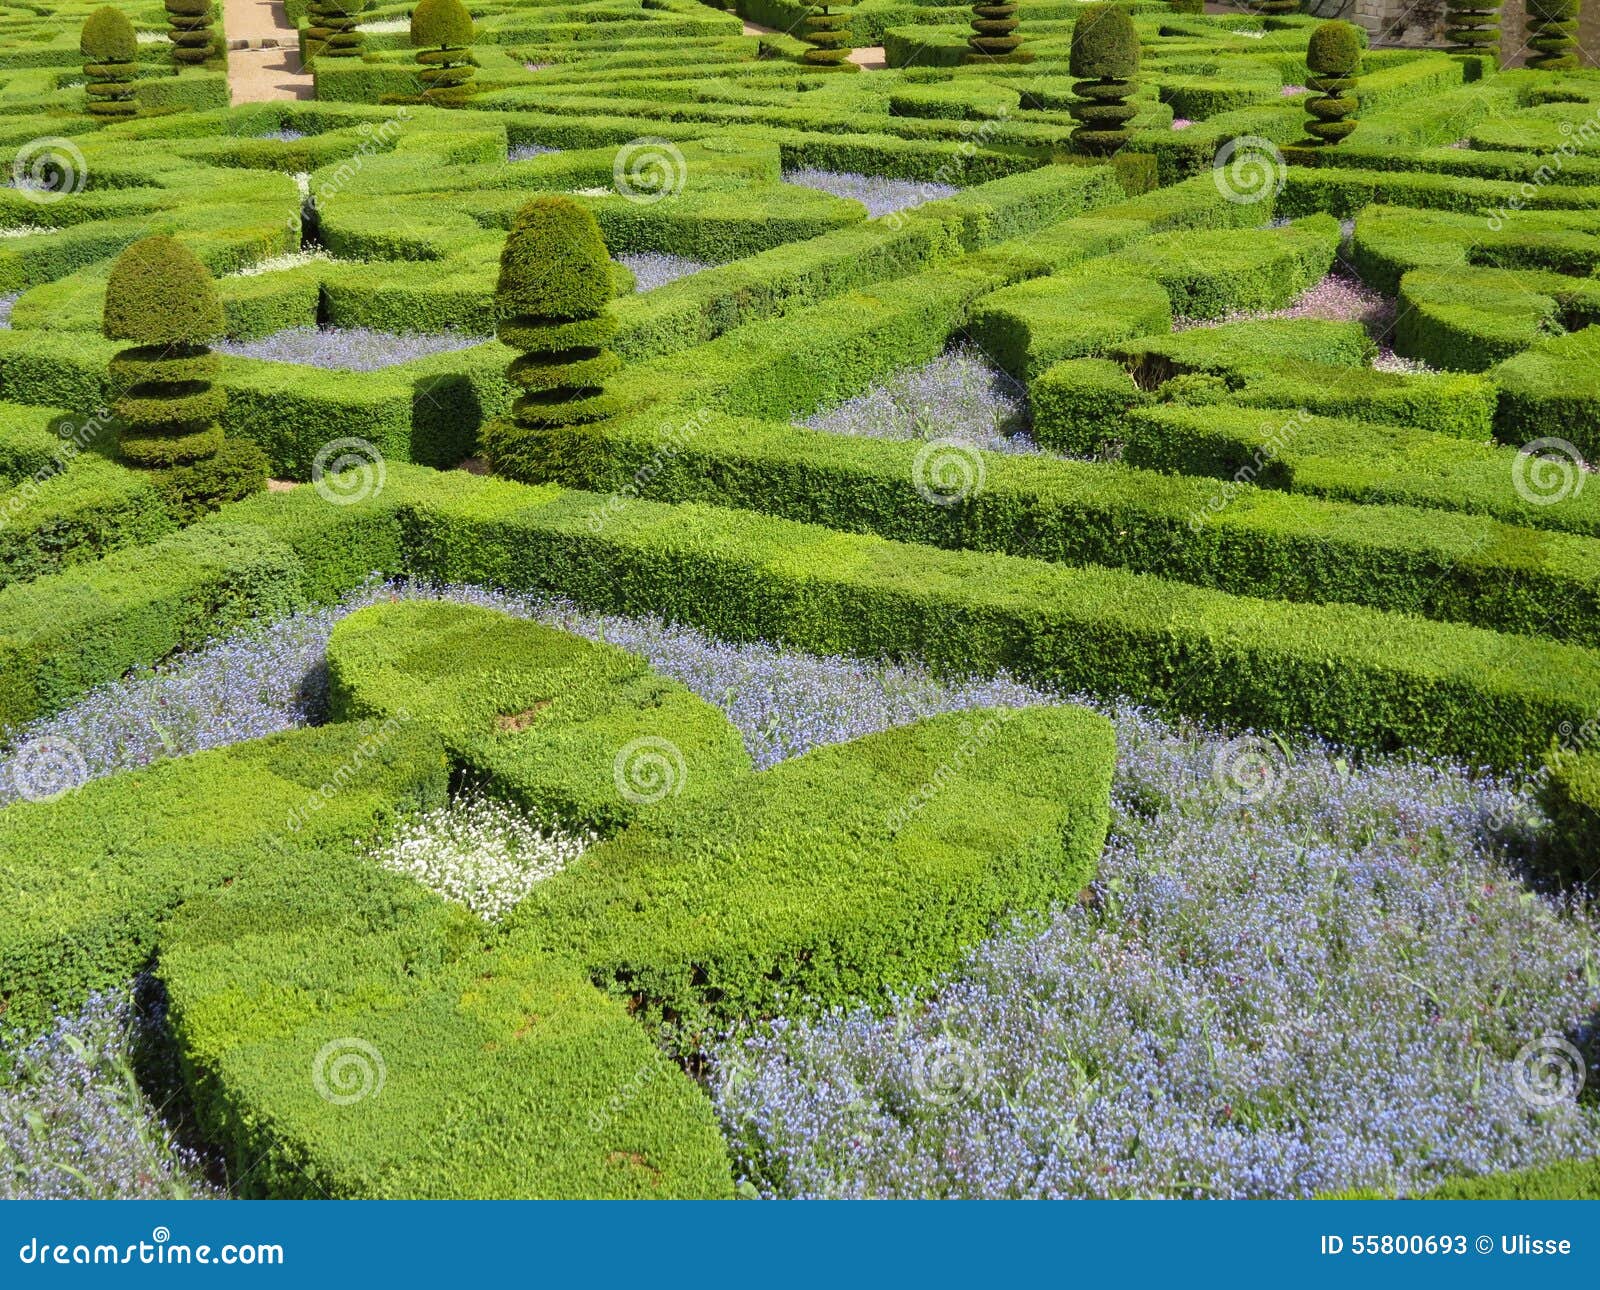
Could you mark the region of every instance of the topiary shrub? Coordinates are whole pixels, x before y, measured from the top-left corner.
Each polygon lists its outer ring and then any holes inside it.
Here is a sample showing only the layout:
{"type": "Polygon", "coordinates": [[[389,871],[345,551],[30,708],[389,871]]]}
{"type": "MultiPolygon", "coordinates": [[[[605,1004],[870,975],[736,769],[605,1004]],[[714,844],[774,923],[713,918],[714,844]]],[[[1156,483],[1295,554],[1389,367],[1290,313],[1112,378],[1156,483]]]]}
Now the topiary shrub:
{"type": "Polygon", "coordinates": [[[497,335],[501,342],[520,353],[507,369],[507,379],[517,393],[509,419],[486,429],[484,448],[496,472],[525,480],[536,475],[540,431],[595,421],[615,414],[620,402],[604,390],[603,381],[620,367],[620,360],[606,346],[618,326],[607,310],[613,291],[609,254],[594,214],[567,197],[552,195],[533,198],[515,216],[502,253],[496,295],[497,335]]]}
{"type": "Polygon", "coordinates": [[[120,10],[107,6],[97,10],[86,19],[80,35],[80,51],[85,60],[87,112],[104,117],[129,117],[138,112],[135,84],[137,52],[136,34],[130,20],[120,10]]]}
{"type": "Polygon", "coordinates": [[[1499,49],[1501,0],[1445,0],[1447,12],[1445,37],[1452,52],[1497,55],[1499,49]]]}
{"type": "Polygon", "coordinates": [[[308,60],[320,57],[359,57],[363,50],[363,38],[359,28],[360,16],[367,6],[367,0],[310,0],[308,11],[310,22],[306,31],[306,56],[308,60]]]}
{"type": "Polygon", "coordinates": [[[1526,66],[1549,71],[1575,70],[1580,64],[1576,55],[1578,0],[1527,0],[1526,11],[1530,54],[1526,66]]]}
{"type": "Polygon", "coordinates": [[[421,0],[411,15],[410,43],[420,50],[416,61],[422,66],[417,75],[423,86],[420,101],[431,106],[454,108],[463,106],[472,94],[470,82],[477,69],[470,50],[475,34],[473,20],[461,0],[421,0]]]}
{"type": "Polygon", "coordinates": [[[1253,7],[1261,14],[1272,16],[1295,14],[1300,11],[1300,0],[1263,0],[1253,7]]]}
{"type": "Polygon", "coordinates": [[[1168,0],[1169,8],[1174,12],[1193,15],[1204,13],[1204,0],[1168,0]]]}
{"type": "Polygon", "coordinates": [[[213,27],[216,15],[212,0],[165,0],[165,7],[171,32],[173,61],[181,65],[199,65],[212,57],[216,44],[216,37],[213,27]]]}
{"type": "Polygon", "coordinates": [[[1069,70],[1078,79],[1072,88],[1079,99],[1070,108],[1071,115],[1079,122],[1071,137],[1074,148],[1090,155],[1107,155],[1121,149],[1130,138],[1126,123],[1136,115],[1136,109],[1126,103],[1136,86],[1132,78],[1138,69],[1140,54],[1138,37],[1128,11],[1117,4],[1091,4],[1082,11],[1072,28],[1069,70]]]}
{"type": "Polygon", "coordinates": [[[1308,87],[1317,92],[1307,98],[1305,106],[1312,119],[1307,124],[1308,144],[1315,146],[1336,144],[1356,128],[1357,122],[1352,117],[1358,106],[1357,99],[1348,93],[1355,85],[1355,74],[1361,58],[1362,46],[1359,30],[1347,21],[1333,20],[1320,24],[1313,32],[1307,46],[1308,87]]]}
{"type": "Polygon", "coordinates": [[[801,26],[801,37],[811,46],[804,54],[804,62],[813,65],[829,66],[842,64],[847,60],[852,49],[849,26],[850,16],[847,11],[854,0],[822,0],[821,3],[808,4],[801,26]]]}
{"type": "Polygon", "coordinates": [[[119,446],[125,459],[138,466],[172,467],[204,460],[216,455],[224,437],[217,420],[226,404],[226,392],[212,383],[219,362],[207,344],[223,332],[224,317],[211,274],[192,252],[171,237],[159,234],[133,243],[116,258],[107,281],[102,331],[108,338],[134,342],[110,360],[112,388],[122,391],[113,405],[119,424],[119,446]]]}
{"type": "Polygon", "coordinates": [[[988,3],[981,0],[972,7],[971,33],[968,38],[969,51],[964,60],[969,63],[988,63],[992,62],[1025,63],[1033,61],[1032,53],[1021,48],[1023,38],[1015,33],[1019,23],[1016,16],[1019,6],[1014,0],[1006,3],[988,3]]]}

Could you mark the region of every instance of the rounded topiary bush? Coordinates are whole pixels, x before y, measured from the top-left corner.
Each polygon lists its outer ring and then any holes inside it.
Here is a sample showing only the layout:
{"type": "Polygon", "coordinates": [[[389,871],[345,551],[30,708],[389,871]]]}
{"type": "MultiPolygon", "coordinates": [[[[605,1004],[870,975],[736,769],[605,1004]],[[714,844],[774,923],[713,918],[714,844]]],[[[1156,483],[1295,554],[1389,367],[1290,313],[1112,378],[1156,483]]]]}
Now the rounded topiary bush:
{"type": "Polygon", "coordinates": [[[1500,0],[1445,0],[1447,11],[1445,38],[1453,52],[1491,54],[1498,54],[1500,31],[1500,0]]]}
{"type": "Polygon", "coordinates": [[[310,21],[306,31],[306,55],[309,60],[319,57],[359,57],[363,50],[363,39],[359,28],[360,16],[367,6],[367,0],[310,0],[308,11],[310,21]]]}
{"type": "Polygon", "coordinates": [[[1362,54],[1361,34],[1355,26],[1341,20],[1332,20],[1321,24],[1314,30],[1307,46],[1308,87],[1317,92],[1307,98],[1305,106],[1312,119],[1306,125],[1310,145],[1336,145],[1357,127],[1353,116],[1359,103],[1351,93],[1362,54]]]}
{"type": "Polygon", "coordinates": [[[206,62],[215,53],[216,35],[213,29],[216,13],[212,0],[164,0],[173,48],[171,57],[181,65],[197,65],[206,62]]]}
{"type": "Polygon", "coordinates": [[[800,35],[810,46],[803,55],[805,63],[821,66],[830,66],[844,63],[852,50],[849,7],[855,0],[823,0],[823,2],[808,4],[801,25],[800,35]]]}
{"type": "Polygon", "coordinates": [[[593,213],[567,197],[552,195],[533,198],[515,216],[502,253],[495,301],[498,339],[520,354],[508,367],[507,378],[517,393],[509,419],[486,429],[484,447],[496,472],[519,478],[533,478],[537,472],[538,432],[601,419],[618,411],[618,401],[604,390],[604,382],[621,364],[607,346],[617,327],[607,308],[614,290],[609,254],[593,213]]]}
{"type": "Polygon", "coordinates": [[[1014,0],[1004,3],[989,3],[980,0],[972,6],[971,33],[968,38],[969,49],[965,60],[970,63],[987,63],[991,62],[1024,63],[1033,61],[1033,54],[1021,48],[1023,38],[1017,34],[1019,22],[1016,16],[1019,6],[1014,0]]]}
{"type": "Polygon", "coordinates": [[[451,108],[463,106],[473,93],[470,83],[477,69],[470,50],[476,32],[471,15],[460,0],[421,0],[411,15],[410,43],[419,50],[416,61],[421,65],[417,76],[423,87],[419,100],[428,105],[451,108]]]}
{"type": "Polygon", "coordinates": [[[94,115],[108,117],[130,117],[138,112],[135,84],[137,72],[137,38],[131,22],[121,10],[106,6],[95,11],[85,20],[80,37],[80,51],[85,60],[87,111],[94,115]]]}
{"type": "Polygon", "coordinates": [[[1578,0],[1527,0],[1526,9],[1528,32],[1527,44],[1531,52],[1527,61],[1527,67],[1553,71],[1572,70],[1580,66],[1576,55],[1578,0]]]}
{"type": "Polygon", "coordinates": [[[1136,88],[1133,78],[1139,68],[1140,50],[1138,37],[1127,9],[1115,4],[1090,4],[1080,13],[1072,29],[1069,70],[1078,79],[1072,88],[1077,98],[1069,110],[1078,123],[1071,136],[1074,148],[1091,155],[1107,155],[1120,149],[1129,139],[1127,124],[1138,110],[1126,102],[1136,88]]]}
{"type": "Polygon", "coordinates": [[[218,419],[226,404],[226,392],[213,384],[218,361],[207,345],[223,331],[224,317],[211,274],[193,253],[171,237],[162,235],[144,238],[125,249],[113,264],[106,286],[103,331],[109,339],[133,342],[110,361],[112,387],[121,391],[113,407],[119,422],[119,444],[124,458],[136,465],[158,467],[186,465],[214,456],[224,439],[218,419]]]}

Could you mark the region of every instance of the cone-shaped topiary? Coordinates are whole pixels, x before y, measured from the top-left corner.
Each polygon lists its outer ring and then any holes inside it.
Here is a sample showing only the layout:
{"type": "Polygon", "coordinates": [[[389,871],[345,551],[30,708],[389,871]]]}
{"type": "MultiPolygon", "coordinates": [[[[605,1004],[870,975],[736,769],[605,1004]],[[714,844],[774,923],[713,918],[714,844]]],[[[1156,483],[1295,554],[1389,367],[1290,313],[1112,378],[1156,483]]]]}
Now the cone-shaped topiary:
{"type": "Polygon", "coordinates": [[[847,11],[854,0],[823,0],[808,4],[801,26],[801,38],[811,46],[803,56],[804,62],[813,65],[837,65],[846,62],[852,49],[852,36],[849,28],[850,16],[847,11]]]}
{"type": "Polygon", "coordinates": [[[1072,29],[1069,65],[1072,76],[1079,78],[1072,88],[1078,99],[1069,110],[1079,123],[1070,137],[1075,148],[1091,155],[1107,155],[1120,149],[1130,138],[1126,123],[1136,115],[1137,109],[1125,103],[1136,88],[1133,78],[1138,69],[1140,55],[1139,40],[1128,11],[1118,4],[1089,4],[1079,14],[1072,29]]]}
{"type": "Polygon", "coordinates": [[[609,255],[594,214],[567,197],[551,195],[533,198],[515,216],[502,253],[496,295],[497,336],[520,355],[508,367],[507,378],[518,394],[508,421],[499,421],[486,430],[484,447],[496,472],[524,479],[536,477],[540,431],[594,421],[614,414],[621,404],[604,390],[604,380],[620,367],[620,360],[606,346],[618,327],[607,308],[614,289],[609,255]]]}
{"type": "Polygon", "coordinates": [[[1020,5],[1014,0],[998,3],[979,0],[972,6],[971,33],[968,38],[969,50],[964,60],[969,63],[1024,63],[1033,61],[1033,54],[1021,48],[1023,38],[1016,33],[1019,23],[1016,15],[1020,5]]]}
{"type": "Polygon", "coordinates": [[[359,57],[363,51],[363,37],[359,29],[360,15],[367,8],[368,0],[310,0],[308,8],[309,23],[305,35],[305,48],[307,61],[320,57],[359,57]]]}
{"type": "Polygon", "coordinates": [[[1549,71],[1573,70],[1580,65],[1576,55],[1578,0],[1527,0],[1526,11],[1530,54],[1526,66],[1549,71]]]}
{"type": "Polygon", "coordinates": [[[216,35],[213,30],[216,14],[212,0],[165,0],[165,7],[171,32],[173,61],[181,65],[197,65],[206,62],[215,53],[216,35]]]}
{"type": "Polygon", "coordinates": [[[224,330],[223,313],[210,272],[187,248],[169,236],[157,235],[133,243],[116,258],[107,281],[102,331],[108,338],[134,342],[110,360],[111,385],[122,392],[114,404],[122,454],[132,464],[157,467],[183,465],[213,457],[224,439],[217,420],[226,404],[226,393],[212,383],[219,362],[207,344],[224,330]]]}
{"type": "Polygon", "coordinates": [[[1452,52],[1498,55],[1500,34],[1500,0],[1446,0],[1447,13],[1445,38],[1452,52]]]}
{"type": "Polygon", "coordinates": [[[1362,52],[1361,34],[1355,26],[1341,19],[1321,23],[1313,32],[1307,46],[1308,87],[1317,92],[1307,98],[1305,106],[1312,119],[1306,125],[1311,146],[1336,144],[1356,128],[1357,122],[1352,118],[1359,102],[1351,95],[1362,52]]]}
{"type": "Polygon", "coordinates": [[[417,75],[424,88],[419,98],[424,104],[451,108],[464,106],[472,92],[470,82],[477,69],[470,50],[475,36],[473,20],[461,0],[421,0],[411,15],[410,43],[419,50],[417,61],[422,66],[417,75]]]}
{"type": "Polygon", "coordinates": [[[85,20],[80,37],[80,51],[85,60],[87,111],[92,114],[105,117],[125,117],[135,115],[138,110],[135,85],[137,52],[137,39],[131,22],[121,10],[106,6],[95,11],[85,20]]]}

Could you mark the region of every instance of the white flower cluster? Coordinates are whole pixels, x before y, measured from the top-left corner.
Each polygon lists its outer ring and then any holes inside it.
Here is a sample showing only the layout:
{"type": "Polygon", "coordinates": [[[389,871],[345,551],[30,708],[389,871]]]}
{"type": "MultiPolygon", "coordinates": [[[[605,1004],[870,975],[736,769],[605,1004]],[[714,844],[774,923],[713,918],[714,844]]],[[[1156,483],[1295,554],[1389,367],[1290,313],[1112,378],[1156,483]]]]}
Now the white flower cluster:
{"type": "Polygon", "coordinates": [[[269,257],[237,270],[228,276],[233,277],[251,277],[298,268],[309,264],[333,262],[333,257],[323,249],[300,250],[269,257]]]}
{"type": "Polygon", "coordinates": [[[597,841],[595,835],[542,826],[503,803],[481,797],[470,797],[420,815],[403,824],[373,856],[386,869],[412,877],[445,898],[458,902],[490,923],[503,919],[539,882],[563,870],[597,841]]]}

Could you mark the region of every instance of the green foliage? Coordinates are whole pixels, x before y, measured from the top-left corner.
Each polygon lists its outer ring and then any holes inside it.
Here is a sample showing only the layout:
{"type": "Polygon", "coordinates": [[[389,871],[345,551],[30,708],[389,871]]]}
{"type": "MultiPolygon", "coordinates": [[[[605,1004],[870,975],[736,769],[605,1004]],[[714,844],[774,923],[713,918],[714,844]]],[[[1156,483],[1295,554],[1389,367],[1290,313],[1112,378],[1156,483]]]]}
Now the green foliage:
{"type": "Polygon", "coordinates": [[[107,281],[103,331],[108,338],[136,341],[112,360],[112,377],[121,392],[114,406],[119,422],[119,444],[124,457],[136,465],[158,467],[181,466],[213,456],[223,440],[219,420],[227,401],[225,390],[212,383],[217,364],[206,343],[222,331],[223,317],[210,272],[192,252],[171,237],[155,236],[135,242],[116,259],[107,281]]]}
{"type": "Polygon", "coordinates": [[[1483,54],[1497,59],[1499,53],[1501,0],[1446,0],[1446,39],[1454,50],[1463,53],[1483,54]]]}
{"type": "Polygon", "coordinates": [[[1451,1180],[1431,1190],[1424,1198],[1432,1200],[1600,1200],[1600,1159],[1566,1161],[1553,1165],[1511,1173],[1451,1180]]]}
{"type": "Polygon", "coordinates": [[[241,500],[264,490],[268,474],[268,461],[262,449],[249,440],[225,438],[214,455],[203,460],[152,471],[148,479],[161,500],[162,508],[177,524],[188,524],[230,502],[241,500]]]}
{"type": "Polygon", "coordinates": [[[1362,35],[1353,24],[1340,20],[1321,23],[1313,32],[1307,46],[1308,87],[1317,92],[1305,99],[1305,108],[1312,119],[1306,126],[1311,146],[1336,144],[1353,132],[1357,123],[1352,119],[1359,102],[1353,94],[1363,46],[1362,35]]]}
{"type": "Polygon", "coordinates": [[[1566,71],[1576,69],[1579,65],[1577,54],[1578,0],[1526,0],[1527,46],[1532,51],[1526,66],[1545,71],[1566,71]]]}
{"type": "Polygon", "coordinates": [[[521,354],[507,369],[506,379],[517,393],[509,421],[486,429],[483,445],[497,471],[516,477],[531,478],[526,458],[532,436],[552,426],[587,422],[613,414],[621,404],[605,390],[605,380],[620,368],[621,362],[606,345],[617,327],[607,308],[612,286],[607,249],[593,214],[569,198],[548,195],[528,202],[516,215],[502,250],[496,300],[499,340],[521,354]]]}
{"type": "Polygon", "coordinates": [[[213,28],[217,11],[212,0],[165,0],[165,8],[171,33],[173,61],[181,67],[203,64],[217,52],[217,35],[213,28]]]}
{"type": "Polygon", "coordinates": [[[420,101],[428,106],[456,108],[465,106],[474,91],[471,82],[477,69],[471,50],[476,31],[471,16],[461,0],[421,0],[411,15],[410,37],[412,45],[418,49],[416,78],[422,87],[420,101]]]}
{"type": "Polygon", "coordinates": [[[139,109],[134,81],[137,74],[137,39],[132,23],[122,11],[109,5],[93,12],[85,21],[81,31],[79,49],[85,60],[86,100],[87,111],[92,115],[109,118],[133,117],[139,109]]]}
{"type": "MultiPolygon", "coordinates": [[[[360,29],[361,15],[368,6],[369,0],[309,0],[308,10],[310,22],[305,32],[306,59],[329,58],[358,58],[362,55],[364,41],[360,29]]],[[[470,18],[467,41],[462,43],[470,43],[470,18]]],[[[446,43],[430,41],[426,43],[446,43]]]]}
{"type": "Polygon", "coordinates": [[[1072,27],[1069,63],[1072,76],[1080,78],[1072,89],[1076,97],[1069,111],[1078,123],[1072,134],[1073,147],[1090,155],[1110,155],[1125,146],[1130,136],[1126,125],[1138,111],[1126,101],[1137,89],[1133,78],[1138,69],[1140,54],[1138,36],[1126,7],[1109,3],[1086,5],[1072,27]]]}
{"type": "Polygon", "coordinates": [[[1149,396],[1141,391],[1121,364],[1098,358],[1081,358],[1059,363],[1044,370],[1028,387],[1033,437],[1042,447],[1074,457],[1096,453],[1115,440],[1129,410],[1146,402],[1149,396]]]}
{"type": "Polygon", "coordinates": [[[800,24],[800,37],[809,45],[803,56],[805,64],[820,67],[836,67],[846,63],[852,49],[851,16],[847,11],[854,4],[853,0],[807,0],[803,5],[804,15],[800,24]]]}
{"type": "Polygon", "coordinates": [[[971,33],[967,39],[969,50],[965,60],[969,63],[986,64],[995,62],[1018,63],[1032,62],[1033,54],[1021,48],[1024,39],[1016,33],[1020,21],[1015,17],[1020,6],[1013,0],[1002,0],[1001,4],[980,0],[972,6],[971,33]]]}

